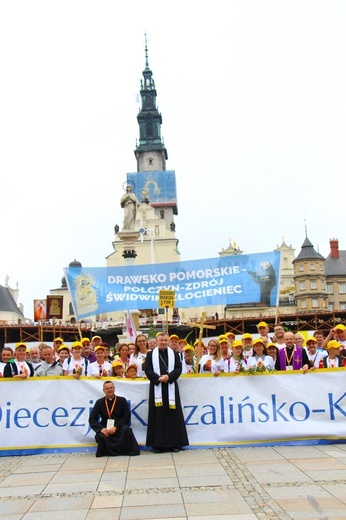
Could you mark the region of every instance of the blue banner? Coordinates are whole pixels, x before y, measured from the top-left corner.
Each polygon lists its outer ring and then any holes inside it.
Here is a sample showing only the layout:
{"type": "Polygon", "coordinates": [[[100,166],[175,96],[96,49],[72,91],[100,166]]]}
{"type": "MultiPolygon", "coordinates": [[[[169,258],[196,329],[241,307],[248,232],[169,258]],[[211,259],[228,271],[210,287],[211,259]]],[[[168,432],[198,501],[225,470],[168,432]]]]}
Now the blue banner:
{"type": "Polygon", "coordinates": [[[265,306],[276,306],[279,286],[280,252],[271,252],[248,255],[227,256],[218,258],[180,262],[98,268],[74,267],[65,269],[65,274],[75,313],[77,319],[104,313],[124,310],[158,308],[159,290],[174,290],[176,307],[181,308],[222,305],[261,304],[265,306]]]}

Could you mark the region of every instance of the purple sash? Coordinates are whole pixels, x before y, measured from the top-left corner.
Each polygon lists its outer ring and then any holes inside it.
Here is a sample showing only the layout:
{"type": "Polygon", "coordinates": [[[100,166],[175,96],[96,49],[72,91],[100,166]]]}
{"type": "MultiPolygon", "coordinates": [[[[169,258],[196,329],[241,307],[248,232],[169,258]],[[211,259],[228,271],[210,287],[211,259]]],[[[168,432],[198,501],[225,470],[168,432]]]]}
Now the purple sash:
{"type": "MultiPolygon", "coordinates": [[[[296,345],[295,348],[293,355],[293,360],[292,367],[293,365],[293,370],[300,370],[302,367],[302,347],[296,345]]],[[[283,348],[279,350],[280,369],[285,371],[286,367],[286,348],[283,348]]]]}

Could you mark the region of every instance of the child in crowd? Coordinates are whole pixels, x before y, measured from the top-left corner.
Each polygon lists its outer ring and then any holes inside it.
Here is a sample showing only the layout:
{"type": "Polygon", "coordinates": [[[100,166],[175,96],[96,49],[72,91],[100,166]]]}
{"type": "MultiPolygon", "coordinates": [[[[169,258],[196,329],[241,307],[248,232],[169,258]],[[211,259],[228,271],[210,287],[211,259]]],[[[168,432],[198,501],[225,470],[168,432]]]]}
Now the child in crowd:
{"type": "Polygon", "coordinates": [[[135,379],[138,377],[137,370],[137,365],[135,364],[130,364],[127,369],[126,372],[126,378],[131,379],[135,379]]]}

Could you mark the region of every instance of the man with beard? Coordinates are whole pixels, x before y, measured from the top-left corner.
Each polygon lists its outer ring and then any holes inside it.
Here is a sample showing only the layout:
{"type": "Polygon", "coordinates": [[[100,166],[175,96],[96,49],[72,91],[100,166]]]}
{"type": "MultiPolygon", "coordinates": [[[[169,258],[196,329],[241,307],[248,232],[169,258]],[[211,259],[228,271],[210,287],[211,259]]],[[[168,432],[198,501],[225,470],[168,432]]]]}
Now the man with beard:
{"type": "Polygon", "coordinates": [[[146,376],[150,382],[149,395],[149,407],[146,445],[152,448],[155,453],[166,451],[178,452],[184,446],[189,444],[181,405],[177,380],[181,374],[182,370],[182,365],[179,357],[179,353],[172,350],[168,345],[169,339],[167,333],[161,333],[158,337],[158,346],[153,351],[149,351],[146,358],[145,369],[146,376]]]}
{"type": "Polygon", "coordinates": [[[285,347],[284,334],[285,333],[284,329],[281,324],[276,324],[274,328],[274,335],[273,342],[275,342],[277,347],[280,349],[285,347]]]}
{"type": "Polygon", "coordinates": [[[97,400],[90,414],[89,421],[90,426],[96,433],[95,440],[98,445],[95,457],[126,455],[132,456],[140,454],[139,447],[132,430],[129,425],[130,421],[130,411],[125,398],[115,395],[115,389],[113,381],[106,381],[103,386],[103,390],[105,397],[97,400]]]}

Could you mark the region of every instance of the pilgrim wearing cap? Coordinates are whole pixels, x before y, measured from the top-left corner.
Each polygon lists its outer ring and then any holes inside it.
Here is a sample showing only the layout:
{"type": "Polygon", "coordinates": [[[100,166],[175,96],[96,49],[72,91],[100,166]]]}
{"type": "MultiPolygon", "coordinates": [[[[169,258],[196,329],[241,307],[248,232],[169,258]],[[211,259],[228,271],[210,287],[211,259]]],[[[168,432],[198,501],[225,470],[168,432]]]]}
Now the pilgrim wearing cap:
{"type": "Polygon", "coordinates": [[[266,347],[267,351],[267,354],[273,358],[275,369],[278,370],[280,369],[279,362],[278,353],[279,355],[279,349],[274,342],[269,342],[266,347]]]}
{"type": "Polygon", "coordinates": [[[343,346],[339,342],[335,340],[330,340],[327,345],[326,348],[328,352],[327,356],[323,360],[323,364],[324,368],[336,368],[341,367],[346,365],[346,358],[340,356],[340,348],[343,346]]]}
{"type": "Polygon", "coordinates": [[[194,349],[192,345],[188,345],[184,346],[183,351],[184,358],[182,362],[182,374],[190,374],[195,373],[196,367],[196,361],[194,353],[194,349]]]}
{"type": "Polygon", "coordinates": [[[126,370],[125,375],[126,378],[129,379],[135,379],[139,377],[138,374],[138,369],[136,364],[134,362],[133,364],[129,364],[129,365],[126,370]]]}
{"type": "Polygon", "coordinates": [[[132,430],[129,425],[131,416],[129,408],[125,397],[116,396],[114,384],[112,381],[106,381],[103,385],[103,391],[105,396],[96,401],[89,417],[89,423],[91,427],[96,433],[95,440],[98,446],[95,457],[126,455],[131,456],[140,455],[139,447],[132,430]]]}
{"type": "Polygon", "coordinates": [[[101,336],[97,335],[96,335],[92,337],[91,342],[91,346],[92,350],[95,350],[96,346],[97,346],[102,343],[102,339],[101,336]]]}
{"type": "Polygon", "coordinates": [[[82,356],[82,343],[79,341],[75,341],[71,346],[72,356],[66,359],[63,363],[63,376],[70,375],[78,379],[82,376],[91,376],[91,371],[90,364],[88,360],[82,356]]]}
{"type": "Polygon", "coordinates": [[[225,334],[218,336],[218,342],[220,346],[221,366],[221,371],[226,373],[230,373],[231,354],[229,338],[233,340],[232,336],[225,334]]]}
{"type": "Polygon", "coordinates": [[[70,350],[68,346],[64,344],[61,344],[58,349],[57,356],[58,361],[61,367],[62,367],[65,360],[66,359],[70,357],[70,350]]]}
{"type": "Polygon", "coordinates": [[[58,360],[59,360],[59,353],[58,355],[60,344],[61,346],[64,342],[62,337],[58,337],[53,340],[53,345],[55,353],[55,359],[58,360]]]}
{"type": "Polygon", "coordinates": [[[4,378],[25,379],[34,375],[34,371],[31,364],[25,360],[27,348],[26,344],[22,342],[18,342],[15,347],[15,356],[12,360],[7,363],[5,367],[3,376],[4,378]]]}
{"type": "Polygon", "coordinates": [[[252,343],[253,341],[252,335],[249,333],[244,333],[242,336],[241,340],[243,345],[243,354],[245,359],[249,359],[248,358],[253,355],[252,343]]]}
{"type": "Polygon", "coordinates": [[[231,346],[236,337],[236,335],[231,331],[229,331],[224,334],[228,339],[229,345],[231,346]]]}
{"type": "Polygon", "coordinates": [[[314,368],[319,368],[321,363],[324,358],[328,356],[328,352],[324,351],[317,350],[317,339],[313,336],[311,336],[307,338],[306,343],[306,348],[307,354],[309,361],[309,369],[314,368]]]}
{"type": "Polygon", "coordinates": [[[96,361],[90,364],[91,375],[98,378],[104,377],[108,377],[112,375],[112,367],[111,363],[105,360],[105,349],[102,345],[98,345],[95,350],[96,361]]]}
{"type": "Polygon", "coordinates": [[[91,347],[91,342],[89,338],[85,337],[84,337],[79,341],[82,343],[83,351],[83,357],[85,357],[90,363],[94,363],[96,361],[95,350],[93,351],[91,347]]]}
{"type": "Polygon", "coordinates": [[[346,348],[346,327],[344,324],[340,323],[330,330],[322,345],[323,348],[326,348],[329,341],[334,340],[338,341],[343,348],[346,348]]]}
{"type": "Polygon", "coordinates": [[[117,359],[112,362],[112,375],[117,378],[125,378],[124,370],[124,366],[120,359],[117,359]]]}
{"type": "Polygon", "coordinates": [[[171,334],[169,337],[169,347],[176,351],[180,350],[179,349],[179,339],[180,339],[178,335],[176,334],[171,334]]]}
{"type": "Polygon", "coordinates": [[[232,344],[232,354],[228,368],[228,372],[232,373],[236,373],[243,372],[247,370],[247,362],[243,354],[243,345],[242,341],[238,340],[234,340],[232,344]]]}
{"type": "Polygon", "coordinates": [[[267,355],[266,347],[265,347],[264,343],[261,338],[258,338],[253,341],[253,350],[254,354],[248,358],[247,363],[248,368],[255,367],[265,367],[265,369],[274,369],[274,361],[272,357],[267,355]]]}

